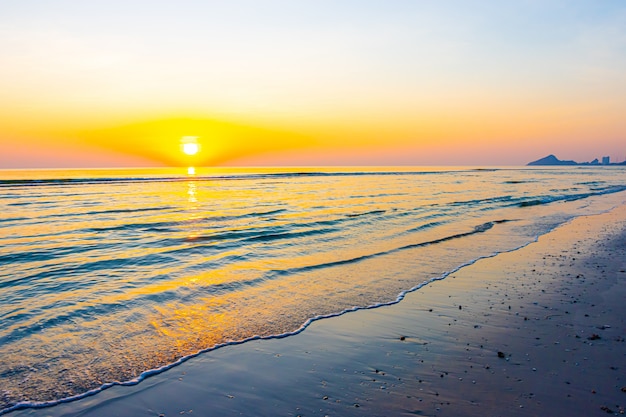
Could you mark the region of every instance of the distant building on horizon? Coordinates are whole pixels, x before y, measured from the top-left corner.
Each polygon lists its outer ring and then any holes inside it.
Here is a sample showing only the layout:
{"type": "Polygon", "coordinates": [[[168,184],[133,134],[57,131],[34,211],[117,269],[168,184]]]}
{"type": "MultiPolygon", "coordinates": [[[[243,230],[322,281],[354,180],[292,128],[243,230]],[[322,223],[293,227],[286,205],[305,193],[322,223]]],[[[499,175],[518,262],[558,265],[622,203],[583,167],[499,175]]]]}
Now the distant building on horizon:
{"type": "Polygon", "coordinates": [[[610,163],[610,156],[603,156],[602,159],[602,164],[605,165],[609,165],[610,163]]]}

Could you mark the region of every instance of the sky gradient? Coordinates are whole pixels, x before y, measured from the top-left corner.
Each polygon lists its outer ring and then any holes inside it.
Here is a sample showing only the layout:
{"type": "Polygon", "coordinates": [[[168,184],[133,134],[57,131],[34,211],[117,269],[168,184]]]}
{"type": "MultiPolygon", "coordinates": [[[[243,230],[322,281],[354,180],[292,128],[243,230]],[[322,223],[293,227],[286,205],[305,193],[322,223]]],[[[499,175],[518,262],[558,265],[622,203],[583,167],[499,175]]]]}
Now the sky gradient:
{"type": "Polygon", "coordinates": [[[338,1],[154,1],[0,0],[0,168],[225,165],[520,165],[552,153],[563,159],[585,161],[606,155],[621,162],[626,156],[626,4],[623,0],[603,1],[338,1]],[[196,136],[202,152],[192,157],[181,153],[180,139],[196,136]]]}

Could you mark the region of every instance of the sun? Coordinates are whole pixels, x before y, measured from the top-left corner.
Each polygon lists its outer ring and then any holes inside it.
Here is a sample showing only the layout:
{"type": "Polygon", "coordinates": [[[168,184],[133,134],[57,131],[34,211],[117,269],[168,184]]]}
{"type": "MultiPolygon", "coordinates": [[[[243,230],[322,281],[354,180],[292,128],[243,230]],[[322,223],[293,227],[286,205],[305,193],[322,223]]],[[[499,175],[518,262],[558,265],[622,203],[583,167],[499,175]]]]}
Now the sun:
{"type": "Polygon", "coordinates": [[[184,154],[190,155],[194,155],[198,153],[199,151],[199,145],[196,143],[184,143],[182,146],[182,150],[184,154]]]}
{"type": "Polygon", "coordinates": [[[196,136],[183,136],[180,141],[181,147],[181,151],[185,154],[191,156],[196,155],[200,150],[200,145],[197,140],[199,138],[196,136]]]}

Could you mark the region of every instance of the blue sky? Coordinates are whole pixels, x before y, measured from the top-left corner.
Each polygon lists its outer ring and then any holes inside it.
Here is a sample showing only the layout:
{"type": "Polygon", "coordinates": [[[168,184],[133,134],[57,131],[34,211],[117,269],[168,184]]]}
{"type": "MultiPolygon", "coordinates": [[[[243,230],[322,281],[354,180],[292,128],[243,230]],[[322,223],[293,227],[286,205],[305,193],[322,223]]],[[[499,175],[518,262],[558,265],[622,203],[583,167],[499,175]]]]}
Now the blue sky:
{"type": "MultiPolygon", "coordinates": [[[[0,71],[0,109],[8,118],[0,123],[0,145],[7,153],[16,138],[44,149],[47,141],[81,147],[85,153],[90,145],[76,139],[85,128],[108,127],[175,116],[218,119],[275,128],[310,136],[319,153],[326,149],[349,155],[385,150],[384,163],[405,162],[408,151],[419,165],[427,155],[438,163],[498,162],[513,151],[522,159],[549,151],[577,160],[598,156],[594,150],[616,156],[624,153],[626,100],[626,4],[622,1],[340,1],[182,1],[90,1],[64,0],[52,2],[22,0],[0,2],[0,53],[5,59],[0,71]]],[[[519,162],[507,156],[507,163],[519,162]]]]}

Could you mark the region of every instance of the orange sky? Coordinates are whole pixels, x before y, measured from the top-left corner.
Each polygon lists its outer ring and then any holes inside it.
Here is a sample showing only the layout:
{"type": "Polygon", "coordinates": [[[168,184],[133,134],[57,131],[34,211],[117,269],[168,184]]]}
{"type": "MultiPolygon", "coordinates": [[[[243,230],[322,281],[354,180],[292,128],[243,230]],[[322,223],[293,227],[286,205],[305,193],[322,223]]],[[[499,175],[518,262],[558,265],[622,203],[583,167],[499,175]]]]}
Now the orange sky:
{"type": "Polygon", "coordinates": [[[274,0],[266,2],[234,1],[227,4],[191,1],[179,8],[166,1],[142,2],[60,0],[50,5],[26,1],[0,5],[0,92],[0,168],[207,165],[520,165],[553,152],[562,159],[588,160],[606,155],[623,161],[626,153],[626,5],[621,1],[605,1],[599,5],[580,1],[512,2],[502,5],[486,1],[418,2],[405,1],[287,2],[274,0]],[[194,157],[182,154],[179,143],[184,136],[197,137],[202,151],[194,157]]]}

